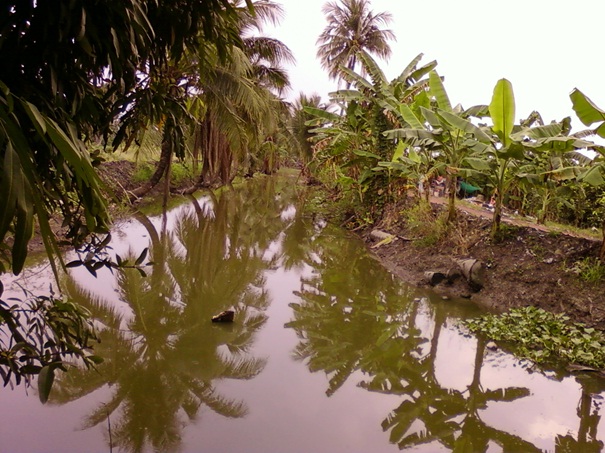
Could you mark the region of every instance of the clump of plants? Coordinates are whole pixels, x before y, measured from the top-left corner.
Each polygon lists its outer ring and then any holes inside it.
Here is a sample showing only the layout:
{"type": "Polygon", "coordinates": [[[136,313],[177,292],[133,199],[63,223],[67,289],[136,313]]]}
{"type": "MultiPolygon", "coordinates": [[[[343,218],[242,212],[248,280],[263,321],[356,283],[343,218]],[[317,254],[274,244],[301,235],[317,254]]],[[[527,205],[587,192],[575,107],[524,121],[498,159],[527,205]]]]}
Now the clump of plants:
{"type": "Polygon", "coordinates": [[[569,362],[599,369],[605,368],[605,336],[602,332],[579,323],[569,323],[569,317],[562,314],[554,314],[535,307],[513,309],[502,315],[486,315],[478,318],[465,321],[464,324],[474,333],[482,334],[495,341],[503,341],[510,344],[513,352],[520,357],[528,359],[536,363],[545,363],[559,358],[569,362]]]}
{"type": "Polygon", "coordinates": [[[428,247],[436,244],[445,236],[448,231],[449,226],[447,220],[447,212],[443,212],[437,215],[434,213],[430,204],[425,202],[419,202],[402,213],[405,219],[406,225],[410,236],[416,237],[415,244],[428,247]]]}
{"type": "MultiPolygon", "coordinates": [[[[193,179],[195,175],[190,167],[181,162],[173,162],[171,165],[171,182],[177,186],[185,181],[193,179]]],[[[134,182],[139,183],[144,183],[150,179],[155,171],[155,165],[151,163],[147,162],[138,165],[133,177],[134,182]]]]}
{"type": "Polygon", "coordinates": [[[588,283],[596,283],[605,280],[605,264],[599,259],[592,257],[586,257],[586,258],[575,263],[575,264],[571,269],[571,271],[576,273],[582,280],[588,283]]]}

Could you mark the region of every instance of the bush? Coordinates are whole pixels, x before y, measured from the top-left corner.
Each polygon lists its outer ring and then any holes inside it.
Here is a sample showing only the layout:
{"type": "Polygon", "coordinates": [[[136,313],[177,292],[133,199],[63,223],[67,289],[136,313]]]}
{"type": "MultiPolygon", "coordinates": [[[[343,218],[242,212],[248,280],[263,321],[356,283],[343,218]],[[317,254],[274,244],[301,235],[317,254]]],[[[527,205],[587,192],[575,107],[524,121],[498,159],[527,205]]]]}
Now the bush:
{"type": "Polygon", "coordinates": [[[419,203],[406,210],[402,213],[405,219],[410,235],[416,238],[415,243],[421,246],[431,246],[437,243],[447,234],[449,227],[447,220],[447,212],[444,211],[438,214],[434,213],[430,204],[425,201],[420,201],[419,203]]]}

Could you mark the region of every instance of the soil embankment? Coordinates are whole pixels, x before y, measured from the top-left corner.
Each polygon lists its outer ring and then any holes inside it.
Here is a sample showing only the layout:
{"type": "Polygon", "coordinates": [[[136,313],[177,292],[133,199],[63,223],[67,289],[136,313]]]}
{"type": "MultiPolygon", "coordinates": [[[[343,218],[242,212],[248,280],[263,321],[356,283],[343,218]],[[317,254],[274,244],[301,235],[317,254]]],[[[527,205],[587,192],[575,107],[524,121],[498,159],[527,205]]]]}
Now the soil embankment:
{"type": "MultiPolygon", "coordinates": [[[[417,241],[409,240],[410,232],[404,223],[392,222],[384,230],[398,236],[398,240],[375,247],[379,243],[368,234],[364,235],[379,260],[391,271],[409,283],[419,286],[430,286],[424,272],[436,272],[447,274],[458,269],[456,260],[467,259],[479,259],[484,268],[482,289],[471,288],[463,277],[438,283],[434,288],[446,297],[467,297],[495,311],[503,311],[513,307],[536,306],[552,312],[566,314],[573,320],[605,330],[605,280],[590,284],[577,274],[585,260],[597,256],[600,244],[597,240],[564,233],[548,231],[546,227],[520,219],[504,218],[506,233],[501,243],[490,240],[491,212],[460,206],[456,223],[442,239],[431,245],[418,245],[417,241]]],[[[433,210],[438,211],[444,208],[441,200],[432,200],[433,210]]]]}

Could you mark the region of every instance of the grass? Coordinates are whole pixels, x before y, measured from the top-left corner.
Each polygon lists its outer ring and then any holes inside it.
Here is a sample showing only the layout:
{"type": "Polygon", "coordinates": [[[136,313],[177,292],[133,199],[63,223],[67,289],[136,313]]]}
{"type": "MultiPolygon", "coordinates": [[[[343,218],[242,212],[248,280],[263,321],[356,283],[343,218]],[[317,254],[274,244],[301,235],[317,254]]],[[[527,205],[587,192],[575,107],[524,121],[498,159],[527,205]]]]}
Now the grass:
{"type": "MultiPolygon", "coordinates": [[[[177,185],[196,176],[189,165],[179,162],[173,162],[171,166],[171,183],[177,185]]],[[[142,183],[148,181],[155,171],[155,164],[147,162],[138,165],[136,170],[133,176],[133,180],[138,183],[142,183]]]]}
{"type": "Polygon", "coordinates": [[[414,241],[416,245],[427,247],[437,244],[447,233],[449,229],[447,221],[447,212],[445,211],[435,215],[430,204],[423,201],[420,202],[402,212],[406,222],[407,227],[411,236],[418,238],[414,241]]]}
{"type": "Polygon", "coordinates": [[[597,258],[591,257],[587,257],[582,260],[576,262],[570,270],[576,273],[580,279],[588,283],[594,284],[599,283],[605,280],[605,264],[597,258]]]}

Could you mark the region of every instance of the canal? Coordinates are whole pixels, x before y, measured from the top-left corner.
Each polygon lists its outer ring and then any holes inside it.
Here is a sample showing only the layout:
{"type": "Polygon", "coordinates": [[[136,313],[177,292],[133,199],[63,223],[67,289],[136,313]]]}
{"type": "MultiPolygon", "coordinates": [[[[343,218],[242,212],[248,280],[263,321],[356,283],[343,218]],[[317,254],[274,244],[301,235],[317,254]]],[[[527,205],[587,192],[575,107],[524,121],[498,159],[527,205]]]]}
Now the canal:
{"type": "MultiPolygon", "coordinates": [[[[589,452],[602,450],[603,429],[600,413],[605,387],[600,379],[571,375],[561,368],[539,369],[469,334],[460,321],[482,313],[470,300],[442,300],[438,295],[403,284],[381,267],[359,239],[304,209],[310,195],[291,176],[255,178],[237,188],[192,197],[166,214],[142,213],[114,225],[111,254],[133,261],[148,247],[150,264],[141,269],[100,270],[96,278],[82,268],[74,268],[60,280],[63,294],[92,312],[101,340],[95,351],[106,360],[94,370],[73,369],[58,375],[47,405],[40,405],[35,387],[1,390],[0,452],[106,452],[115,451],[208,452],[390,452],[399,451],[521,452],[540,451],[589,452]],[[236,311],[232,324],[211,323],[212,316],[228,309],[236,311]]],[[[6,283],[5,297],[20,293],[19,285],[38,292],[48,290],[52,282],[48,265],[41,263],[26,269],[23,275],[6,283]]]]}

